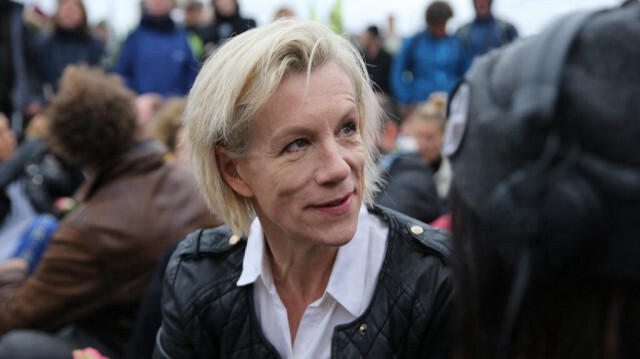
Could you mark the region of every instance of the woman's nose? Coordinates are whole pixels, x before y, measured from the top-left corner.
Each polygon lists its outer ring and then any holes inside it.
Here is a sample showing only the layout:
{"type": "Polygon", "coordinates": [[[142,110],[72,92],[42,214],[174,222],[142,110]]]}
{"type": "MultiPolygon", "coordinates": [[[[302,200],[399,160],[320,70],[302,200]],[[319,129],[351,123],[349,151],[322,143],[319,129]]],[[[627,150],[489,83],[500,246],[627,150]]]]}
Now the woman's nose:
{"type": "Polygon", "coordinates": [[[342,146],[334,140],[331,140],[321,145],[319,157],[319,166],[317,167],[315,179],[318,184],[337,183],[344,181],[349,175],[351,171],[351,168],[348,162],[348,149],[342,146]]]}

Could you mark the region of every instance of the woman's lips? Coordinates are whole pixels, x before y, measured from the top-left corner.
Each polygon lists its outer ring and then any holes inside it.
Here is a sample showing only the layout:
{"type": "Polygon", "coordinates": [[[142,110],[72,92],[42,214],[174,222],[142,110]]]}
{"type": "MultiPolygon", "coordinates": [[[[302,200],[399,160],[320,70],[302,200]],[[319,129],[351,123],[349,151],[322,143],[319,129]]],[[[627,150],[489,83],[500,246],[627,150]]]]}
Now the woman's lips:
{"type": "Polygon", "coordinates": [[[353,194],[349,192],[349,194],[341,198],[334,200],[329,201],[316,205],[309,206],[312,208],[328,214],[335,215],[343,214],[349,211],[352,203],[353,194]]]}

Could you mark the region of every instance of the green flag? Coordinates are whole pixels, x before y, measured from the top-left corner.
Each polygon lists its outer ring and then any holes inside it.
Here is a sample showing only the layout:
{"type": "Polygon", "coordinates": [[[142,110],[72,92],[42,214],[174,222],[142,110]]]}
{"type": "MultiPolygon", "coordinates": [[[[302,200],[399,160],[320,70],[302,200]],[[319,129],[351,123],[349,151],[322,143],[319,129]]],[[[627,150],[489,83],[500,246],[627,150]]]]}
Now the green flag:
{"type": "Polygon", "coordinates": [[[342,0],[336,0],[336,1],[332,10],[330,14],[330,25],[333,30],[337,33],[341,34],[343,32],[342,23],[342,0]]]}
{"type": "Polygon", "coordinates": [[[314,2],[311,6],[310,10],[309,19],[316,21],[318,21],[318,15],[316,9],[315,4],[314,2]]]}

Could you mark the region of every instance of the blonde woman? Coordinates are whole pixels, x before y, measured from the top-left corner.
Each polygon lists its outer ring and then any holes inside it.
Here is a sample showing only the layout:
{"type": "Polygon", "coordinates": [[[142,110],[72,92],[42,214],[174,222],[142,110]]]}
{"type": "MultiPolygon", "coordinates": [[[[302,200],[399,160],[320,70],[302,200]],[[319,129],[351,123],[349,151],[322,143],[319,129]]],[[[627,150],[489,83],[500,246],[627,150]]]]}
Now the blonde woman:
{"type": "Polygon", "coordinates": [[[199,184],[210,207],[228,224],[222,228],[195,232],[180,244],[167,267],[163,299],[163,323],[157,338],[155,355],[159,358],[278,357],[290,358],[403,357],[449,357],[452,288],[446,263],[450,253],[448,236],[418,221],[372,204],[379,177],[374,159],[379,120],[378,105],[360,56],[348,41],[321,24],[306,20],[284,19],[234,37],[219,49],[201,70],[188,99],[185,120],[192,162],[199,184]]]}
{"type": "Polygon", "coordinates": [[[452,178],[452,173],[450,164],[446,158],[442,156],[441,152],[442,142],[446,120],[447,94],[442,92],[438,92],[431,95],[426,103],[417,108],[410,121],[410,130],[417,143],[418,150],[422,157],[423,161],[430,166],[434,174],[434,179],[439,197],[445,206],[452,178]]]}

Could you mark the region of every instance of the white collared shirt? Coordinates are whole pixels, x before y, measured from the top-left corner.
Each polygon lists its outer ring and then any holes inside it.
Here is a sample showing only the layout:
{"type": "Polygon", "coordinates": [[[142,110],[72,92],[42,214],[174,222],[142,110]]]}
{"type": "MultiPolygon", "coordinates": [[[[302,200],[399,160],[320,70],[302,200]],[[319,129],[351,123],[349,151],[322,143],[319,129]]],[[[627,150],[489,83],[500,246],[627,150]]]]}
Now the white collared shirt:
{"type": "Polygon", "coordinates": [[[252,223],[243,262],[243,270],[237,283],[238,287],[253,284],[254,307],[263,332],[266,338],[276,349],[283,358],[329,358],[333,331],[335,326],[353,321],[363,313],[370,303],[384,258],[389,228],[387,224],[378,217],[369,213],[364,205],[360,209],[356,233],[351,241],[339,248],[327,287],[322,297],[308,306],[301,319],[293,346],[291,344],[290,332],[286,310],[274,286],[270,264],[267,256],[261,224],[257,218],[252,223]]]}

